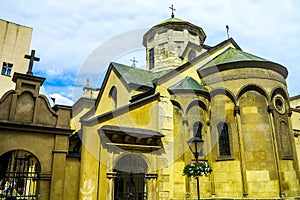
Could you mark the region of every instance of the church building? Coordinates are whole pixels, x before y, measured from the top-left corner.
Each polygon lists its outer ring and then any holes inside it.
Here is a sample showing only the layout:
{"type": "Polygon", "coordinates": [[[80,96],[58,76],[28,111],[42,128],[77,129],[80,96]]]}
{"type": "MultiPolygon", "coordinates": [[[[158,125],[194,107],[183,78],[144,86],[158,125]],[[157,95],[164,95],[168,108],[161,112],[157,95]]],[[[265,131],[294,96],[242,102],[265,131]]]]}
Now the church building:
{"type": "Polygon", "coordinates": [[[155,199],[159,200],[174,199],[197,199],[197,187],[196,180],[182,175],[183,168],[195,159],[186,142],[191,138],[197,136],[204,140],[204,145],[199,157],[200,161],[207,161],[213,170],[212,174],[200,178],[200,197],[207,199],[263,199],[300,198],[299,177],[299,142],[297,130],[293,130],[292,121],[293,112],[299,115],[297,109],[291,107],[286,81],[288,70],[279,64],[246,52],[231,38],[213,46],[205,45],[206,34],[201,27],[177,18],[172,17],[154,26],[144,34],[143,41],[146,51],[147,69],[140,69],[113,62],[109,66],[94,105],[88,112],[83,113],[79,105],[76,119],[80,126],[75,134],[81,139],[81,158],[79,199],[155,199]]]}
{"type": "MultiPolygon", "coordinates": [[[[0,199],[51,199],[85,200],[89,199],[108,200],[174,200],[197,199],[199,190],[201,199],[300,199],[299,172],[300,146],[300,97],[289,97],[286,79],[288,75],[287,68],[277,63],[246,52],[231,37],[213,46],[205,44],[206,34],[201,27],[175,17],[173,13],[170,18],[154,26],[145,33],[141,41],[145,48],[147,69],[142,69],[114,62],[109,64],[102,86],[98,88],[90,88],[88,80],[83,95],[72,107],[72,120],[70,107],[59,105],[51,107],[47,98],[38,92],[45,79],[31,74],[32,63],[28,65],[28,73],[14,73],[13,77],[16,87],[3,95],[0,100],[0,195],[0,199]],[[198,160],[207,162],[213,170],[211,174],[199,178],[199,188],[196,179],[182,175],[184,167],[196,160],[188,146],[187,141],[195,136],[204,141],[198,160]]],[[[37,60],[33,53],[27,56],[31,61],[37,60]]]]}

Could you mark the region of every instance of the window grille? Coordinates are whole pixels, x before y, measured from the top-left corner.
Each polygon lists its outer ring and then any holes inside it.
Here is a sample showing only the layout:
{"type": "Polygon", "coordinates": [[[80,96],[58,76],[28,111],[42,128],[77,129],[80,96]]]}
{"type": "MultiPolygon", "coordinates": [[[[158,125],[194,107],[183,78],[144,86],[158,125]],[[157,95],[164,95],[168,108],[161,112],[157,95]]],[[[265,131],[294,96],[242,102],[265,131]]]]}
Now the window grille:
{"type": "Polygon", "coordinates": [[[33,155],[26,151],[16,150],[17,151],[12,151],[5,154],[0,157],[0,199],[6,200],[15,199],[28,199],[33,200],[38,199],[38,185],[39,171],[40,167],[36,159],[33,155]]]}
{"type": "Polygon", "coordinates": [[[220,156],[231,156],[230,147],[229,133],[228,128],[228,124],[226,123],[219,123],[217,127],[219,136],[219,152],[220,156]]]}

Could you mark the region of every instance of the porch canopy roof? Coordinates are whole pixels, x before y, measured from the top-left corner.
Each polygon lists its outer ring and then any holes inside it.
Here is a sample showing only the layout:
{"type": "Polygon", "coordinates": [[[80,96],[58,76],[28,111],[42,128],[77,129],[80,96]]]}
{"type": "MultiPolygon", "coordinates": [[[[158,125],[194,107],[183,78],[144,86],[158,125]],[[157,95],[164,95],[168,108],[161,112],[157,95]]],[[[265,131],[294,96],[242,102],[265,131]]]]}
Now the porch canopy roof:
{"type": "Polygon", "coordinates": [[[145,129],[119,126],[107,125],[102,126],[98,131],[100,135],[102,144],[109,146],[113,146],[118,147],[124,149],[138,149],[142,151],[157,150],[161,148],[162,148],[162,144],[161,139],[164,135],[156,131],[145,129]]]}

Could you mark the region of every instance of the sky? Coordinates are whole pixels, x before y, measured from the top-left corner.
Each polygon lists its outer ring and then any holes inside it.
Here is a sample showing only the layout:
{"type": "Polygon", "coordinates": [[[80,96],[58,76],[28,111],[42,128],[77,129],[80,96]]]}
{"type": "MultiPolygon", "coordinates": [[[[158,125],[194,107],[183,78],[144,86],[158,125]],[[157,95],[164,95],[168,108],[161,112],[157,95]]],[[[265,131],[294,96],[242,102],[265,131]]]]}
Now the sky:
{"type": "Polygon", "coordinates": [[[299,80],[300,69],[298,65],[300,58],[300,11],[300,1],[296,0],[254,0],[250,1],[242,0],[205,0],[153,0],[149,1],[133,0],[48,0],[41,1],[31,0],[11,0],[1,4],[0,18],[12,22],[33,28],[31,48],[36,50],[36,56],[41,58],[40,63],[35,63],[33,71],[34,75],[45,77],[44,90],[49,96],[56,98],[56,103],[70,105],[79,98],[86,83],[86,79],[90,78],[90,87],[100,87],[102,77],[111,60],[129,65],[133,64],[131,60],[134,56],[138,61],[137,66],[143,68],[145,64],[145,50],[142,45],[142,35],[151,27],[169,18],[171,14],[169,7],[173,4],[176,10],[175,17],[188,21],[198,26],[202,27],[207,36],[205,44],[213,46],[227,39],[225,25],[229,25],[229,34],[237,43],[245,51],[278,63],[286,67],[290,71],[287,80],[290,97],[300,94],[299,80]]]}

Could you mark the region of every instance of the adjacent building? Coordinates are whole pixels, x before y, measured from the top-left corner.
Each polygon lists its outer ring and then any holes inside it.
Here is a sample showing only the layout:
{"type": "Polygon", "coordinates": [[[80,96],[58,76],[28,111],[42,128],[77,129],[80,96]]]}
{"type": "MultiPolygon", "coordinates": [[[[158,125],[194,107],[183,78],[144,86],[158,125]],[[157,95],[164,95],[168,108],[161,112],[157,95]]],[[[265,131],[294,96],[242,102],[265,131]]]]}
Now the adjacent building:
{"type": "Polygon", "coordinates": [[[0,88],[0,96],[10,89],[14,89],[15,85],[12,81],[12,77],[14,72],[25,73],[27,69],[27,60],[23,59],[25,55],[29,53],[30,45],[32,34],[32,28],[20,25],[0,19],[0,65],[1,69],[0,80],[1,87],[0,88]]]}

